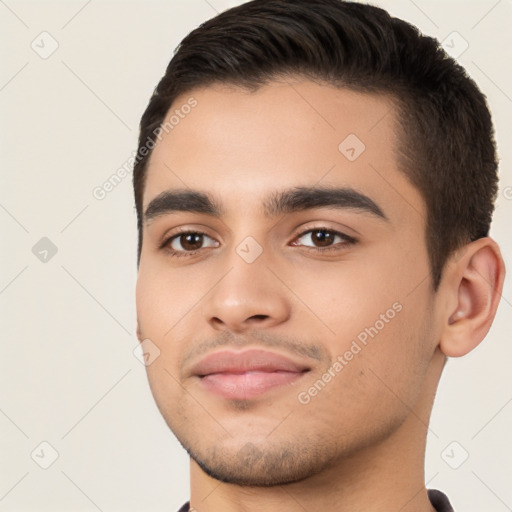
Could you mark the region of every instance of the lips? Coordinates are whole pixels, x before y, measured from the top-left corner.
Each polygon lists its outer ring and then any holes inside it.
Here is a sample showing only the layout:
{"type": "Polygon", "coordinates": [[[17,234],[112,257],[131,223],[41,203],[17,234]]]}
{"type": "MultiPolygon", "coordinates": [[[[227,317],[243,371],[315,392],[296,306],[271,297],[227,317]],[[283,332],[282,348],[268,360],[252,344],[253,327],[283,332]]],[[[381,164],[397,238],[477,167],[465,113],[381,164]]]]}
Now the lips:
{"type": "Polygon", "coordinates": [[[250,349],[242,352],[237,352],[225,350],[210,354],[191,367],[192,375],[200,378],[202,387],[206,390],[229,399],[236,399],[241,400],[254,398],[276,387],[290,384],[299,379],[311,368],[307,365],[279,354],[263,350],[250,349]]]}
{"type": "Polygon", "coordinates": [[[285,371],[292,372],[300,372],[311,369],[307,365],[296,362],[282,355],[262,350],[251,349],[242,352],[224,351],[210,354],[201,360],[191,368],[191,373],[201,377],[216,373],[242,373],[254,371],[265,372],[285,371]]]}

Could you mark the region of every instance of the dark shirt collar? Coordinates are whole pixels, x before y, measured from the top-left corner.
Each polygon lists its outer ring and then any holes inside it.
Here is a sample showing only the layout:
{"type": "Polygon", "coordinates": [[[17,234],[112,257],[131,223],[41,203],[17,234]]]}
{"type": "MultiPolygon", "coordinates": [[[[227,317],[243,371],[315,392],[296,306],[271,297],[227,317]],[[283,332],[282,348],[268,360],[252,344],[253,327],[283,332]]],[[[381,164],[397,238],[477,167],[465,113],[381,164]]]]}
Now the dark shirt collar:
{"type": "MultiPolygon", "coordinates": [[[[430,501],[432,505],[436,510],[436,512],[454,512],[454,511],[446,495],[440,491],[431,488],[428,492],[428,496],[430,501]]],[[[178,512],[189,512],[189,502],[186,502],[179,510],[178,512]]]]}

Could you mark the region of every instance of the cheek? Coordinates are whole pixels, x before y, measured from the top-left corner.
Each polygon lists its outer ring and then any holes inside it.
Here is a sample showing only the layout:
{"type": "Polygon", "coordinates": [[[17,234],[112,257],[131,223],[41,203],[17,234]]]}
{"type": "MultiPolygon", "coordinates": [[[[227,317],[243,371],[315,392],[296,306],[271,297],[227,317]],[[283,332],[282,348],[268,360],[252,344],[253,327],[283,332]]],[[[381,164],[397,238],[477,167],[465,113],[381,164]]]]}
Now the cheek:
{"type": "Polygon", "coordinates": [[[142,258],[136,286],[136,303],[137,317],[143,339],[149,339],[159,349],[159,355],[146,368],[149,385],[155,401],[163,416],[167,420],[167,415],[166,411],[175,409],[177,398],[180,393],[178,370],[178,352],[174,346],[173,341],[180,326],[179,318],[185,313],[181,309],[180,295],[182,292],[174,280],[170,281],[169,277],[165,277],[165,272],[153,262],[149,265],[144,265],[142,258]]]}
{"type": "Polygon", "coordinates": [[[386,270],[382,263],[371,264],[367,261],[363,262],[354,260],[330,265],[317,263],[302,269],[296,269],[288,276],[290,287],[309,309],[331,329],[331,338],[343,348],[343,340],[350,340],[355,337],[366,328],[371,326],[380,320],[380,315],[391,309],[387,316],[393,319],[396,312],[392,305],[400,301],[401,292],[397,287],[390,286],[390,270],[386,270]],[[381,279],[385,274],[388,279],[381,279]]]}
{"type": "Polygon", "coordinates": [[[146,338],[152,339],[161,335],[164,321],[159,310],[166,302],[162,285],[163,283],[156,280],[153,272],[149,272],[141,265],[137,279],[136,290],[136,303],[137,317],[141,330],[142,335],[146,338]]]}
{"type": "Polygon", "coordinates": [[[335,334],[334,338],[339,339],[350,340],[362,333],[363,340],[368,329],[379,332],[378,337],[390,337],[390,344],[398,346],[406,333],[391,333],[402,324],[406,328],[412,328],[425,318],[429,269],[427,260],[417,253],[413,258],[410,254],[394,250],[397,244],[383,244],[379,249],[361,257],[354,257],[337,265],[333,268],[327,265],[307,270],[309,278],[294,282],[299,290],[297,294],[310,300],[310,307],[315,310],[335,334]]]}
{"type": "MultiPolygon", "coordinates": [[[[304,408],[305,412],[314,413],[314,422],[334,432],[357,433],[362,438],[372,438],[386,434],[399,426],[414,408],[420,394],[428,366],[429,358],[425,340],[428,334],[418,328],[418,319],[413,309],[404,304],[401,310],[389,315],[387,324],[384,320],[375,320],[374,306],[361,312],[370,320],[363,322],[364,328],[344,328],[340,322],[335,340],[328,344],[333,357],[333,365],[323,375],[315,374],[301,389],[301,403],[309,402],[304,408]],[[322,384],[326,376],[330,382],[322,384]]],[[[385,315],[387,309],[378,310],[385,315]]],[[[343,442],[343,435],[338,441],[343,442]]]]}
{"type": "MultiPolygon", "coordinates": [[[[341,361],[341,368],[333,386],[328,386],[334,394],[327,392],[324,397],[341,405],[349,403],[363,412],[375,407],[400,407],[399,397],[406,403],[413,402],[419,391],[431,356],[433,346],[428,323],[427,282],[412,294],[408,280],[399,279],[400,268],[386,268],[385,260],[371,265],[367,264],[365,270],[353,271],[359,263],[339,267],[338,271],[315,272],[309,277],[294,281],[294,289],[299,297],[309,297],[307,305],[332,332],[320,340],[327,348],[333,361],[341,361]]],[[[315,331],[311,323],[311,335],[315,331]]]]}
{"type": "Polygon", "coordinates": [[[136,303],[137,317],[140,323],[142,334],[146,337],[157,340],[171,335],[173,328],[177,326],[197,300],[195,290],[194,283],[181,278],[179,273],[170,274],[164,267],[154,262],[146,266],[141,260],[136,288],[136,303]]]}

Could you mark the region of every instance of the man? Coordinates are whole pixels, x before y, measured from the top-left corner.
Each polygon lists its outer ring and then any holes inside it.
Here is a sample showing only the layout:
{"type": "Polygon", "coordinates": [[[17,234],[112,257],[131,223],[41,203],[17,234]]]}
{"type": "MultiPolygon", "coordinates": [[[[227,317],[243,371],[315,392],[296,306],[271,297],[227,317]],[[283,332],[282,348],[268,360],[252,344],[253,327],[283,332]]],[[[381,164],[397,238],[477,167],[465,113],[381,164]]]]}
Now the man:
{"type": "Polygon", "coordinates": [[[139,341],[157,346],[161,354],[147,369],[151,390],[164,419],[191,457],[191,499],[180,510],[217,511],[453,511],[445,493],[424,487],[425,442],[434,396],[446,358],[465,355],[483,341],[496,313],[505,272],[500,249],[488,235],[497,189],[497,161],[490,115],[483,95],[461,67],[444,53],[437,42],[377,7],[334,0],[256,0],[224,12],[194,30],[181,43],[142,117],[134,184],[139,234],[137,309],[139,341]]]}

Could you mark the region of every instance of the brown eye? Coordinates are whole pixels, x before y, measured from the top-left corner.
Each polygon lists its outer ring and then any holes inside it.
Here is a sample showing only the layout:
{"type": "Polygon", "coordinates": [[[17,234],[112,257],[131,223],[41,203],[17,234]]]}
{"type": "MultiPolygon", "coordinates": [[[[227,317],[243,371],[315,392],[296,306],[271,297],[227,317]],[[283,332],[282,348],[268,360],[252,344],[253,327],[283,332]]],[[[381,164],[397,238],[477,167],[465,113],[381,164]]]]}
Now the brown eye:
{"type": "Polygon", "coordinates": [[[324,228],[319,228],[317,229],[311,229],[304,232],[299,235],[296,242],[292,245],[300,245],[321,251],[325,248],[326,251],[332,247],[333,249],[340,248],[356,243],[356,239],[337,231],[324,228]]]}
{"type": "Polygon", "coordinates": [[[315,230],[311,232],[311,238],[313,242],[320,246],[328,246],[332,244],[334,240],[335,236],[332,232],[327,231],[323,230],[315,230]]]}
{"type": "Polygon", "coordinates": [[[198,233],[186,233],[188,234],[183,234],[178,237],[178,240],[182,248],[186,250],[195,250],[200,249],[203,242],[203,235],[198,233]]]}
{"type": "Polygon", "coordinates": [[[218,242],[204,233],[199,232],[187,231],[188,232],[183,232],[170,237],[163,243],[162,248],[167,248],[172,253],[178,255],[185,255],[202,249],[206,247],[218,247],[218,242]]]}

